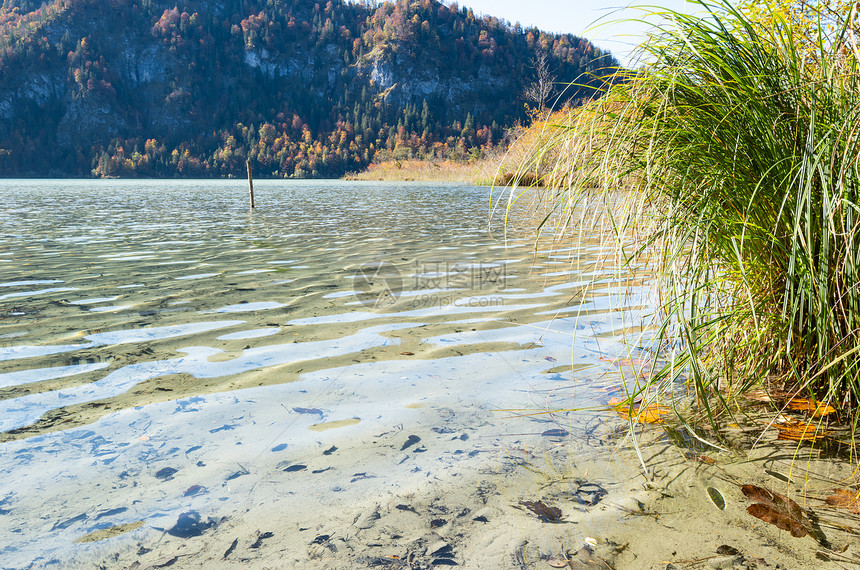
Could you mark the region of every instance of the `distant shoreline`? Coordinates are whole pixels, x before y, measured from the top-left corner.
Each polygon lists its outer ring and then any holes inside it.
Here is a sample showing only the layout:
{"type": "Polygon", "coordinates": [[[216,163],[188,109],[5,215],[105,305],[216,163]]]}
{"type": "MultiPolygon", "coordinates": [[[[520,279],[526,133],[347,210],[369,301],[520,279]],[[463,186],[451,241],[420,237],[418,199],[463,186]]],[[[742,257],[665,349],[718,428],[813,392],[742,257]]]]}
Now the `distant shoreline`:
{"type": "Polygon", "coordinates": [[[459,162],[448,160],[435,161],[423,160],[406,160],[402,161],[391,160],[372,164],[364,171],[349,173],[344,176],[343,180],[360,181],[429,181],[462,182],[472,183],[481,176],[485,162],[459,162]]]}

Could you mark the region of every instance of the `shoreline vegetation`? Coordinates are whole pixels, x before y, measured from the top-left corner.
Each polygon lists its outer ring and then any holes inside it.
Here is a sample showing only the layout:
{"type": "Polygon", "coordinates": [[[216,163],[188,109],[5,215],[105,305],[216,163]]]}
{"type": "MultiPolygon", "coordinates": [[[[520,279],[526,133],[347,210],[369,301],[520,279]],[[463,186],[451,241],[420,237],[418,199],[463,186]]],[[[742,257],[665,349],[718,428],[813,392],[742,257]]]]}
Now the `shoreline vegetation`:
{"type": "Polygon", "coordinates": [[[505,148],[488,149],[478,157],[469,160],[435,159],[387,159],[370,164],[366,169],[346,174],[342,179],[358,181],[390,181],[465,182],[479,186],[506,187],[514,184],[519,187],[529,187],[555,184],[555,180],[543,180],[547,174],[539,167],[533,170],[524,167],[553,134],[554,129],[563,118],[575,112],[573,107],[566,106],[563,110],[555,112],[545,111],[532,113],[533,120],[528,128],[514,127],[507,136],[512,142],[505,148]]]}
{"type": "Polygon", "coordinates": [[[371,164],[366,170],[350,173],[344,176],[343,180],[364,181],[415,181],[438,182],[478,182],[482,177],[482,173],[488,162],[461,162],[450,160],[442,160],[438,161],[415,159],[405,160],[388,160],[371,164]]]}
{"type": "MultiPolygon", "coordinates": [[[[668,11],[642,48],[640,69],[615,76],[602,97],[576,109],[559,112],[531,131],[533,140],[513,182],[513,189],[539,181],[544,204],[553,204],[565,240],[600,230],[629,273],[651,278],[659,295],[658,311],[635,345],[652,347],[629,357],[641,363],[635,381],[618,407],[636,433],[637,424],[650,423],[679,425],[687,439],[708,449],[736,449],[735,429],[748,430],[758,435],[746,441],[746,451],[781,440],[794,449],[792,482],[811,476],[800,455],[806,453],[857,466],[856,436],[860,422],[860,130],[860,23],[857,3],[839,0],[810,3],[788,0],[734,5],[724,0],[695,0],[692,15],[668,11]],[[596,204],[602,215],[586,216],[581,213],[596,204]]],[[[856,506],[859,494],[856,472],[848,479],[831,483],[856,506]]],[[[778,525],[776,516],[761,519],[778,525]]]]}

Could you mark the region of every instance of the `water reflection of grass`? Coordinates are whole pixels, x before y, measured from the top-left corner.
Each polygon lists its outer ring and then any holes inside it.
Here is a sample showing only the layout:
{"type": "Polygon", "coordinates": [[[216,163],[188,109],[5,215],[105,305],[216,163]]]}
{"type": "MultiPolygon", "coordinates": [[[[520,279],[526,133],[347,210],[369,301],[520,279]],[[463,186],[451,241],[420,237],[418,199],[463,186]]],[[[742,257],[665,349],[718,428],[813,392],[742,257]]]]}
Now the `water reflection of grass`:
{"type": "MultiPolygon", "coordinates": [[[[595,220],[579,215],[581,203],[612,203],[601,220],[625,260],[636,262],[644,251],[659,253],[660,328],[652,346],[668,347],[666,362],[631,398],[684,377],[695,390],[699,407],[716,429],[718,415],[732,412],[731,398],[762,383],[823,400],[835,406],[856,426],[860,387],[860,133],[860,40],[856,5],[844,2],[778,3],[737,8],[722,0],[701,0],[697,16],[671,12],[643,47],[644,66],[617,79],[602,99],[583,108],[554,115],[519,172],[539,176],[569,235],[595,220]],[[631,189],[623,201],[603,200],[620,187],[631,189]]],[[[819,430],[829,417],[810,420],[819,430]]]]}

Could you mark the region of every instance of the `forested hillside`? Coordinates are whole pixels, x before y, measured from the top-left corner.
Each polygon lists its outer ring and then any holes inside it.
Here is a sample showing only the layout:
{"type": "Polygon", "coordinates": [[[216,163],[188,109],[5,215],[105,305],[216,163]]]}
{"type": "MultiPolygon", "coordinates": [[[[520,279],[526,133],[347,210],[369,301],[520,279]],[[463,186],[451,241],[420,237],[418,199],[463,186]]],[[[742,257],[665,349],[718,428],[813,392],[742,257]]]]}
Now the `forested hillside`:
{"type": "MultiPolygon", "coordinates": [[[[582,38],[524,29],[492,17],[477,18],[471,10],[433,0],[401,0],[384,3],[304,0],[3,0],[0,16],[0,176],[64,176],[217,177],[244,174],[246,157],[251,159],[258,176],[323,177],[361,169],[377,158],[440,157],[466,158],[498,145],[507,127],[525,117],[524,90],[535,82],[534,62],[542,52],[557,81],[596,84],[590,75],[618,65],[614,59],[582,38]]],[[[594,96],[592,88],[567,88],[564,100],[594,96]]]]}

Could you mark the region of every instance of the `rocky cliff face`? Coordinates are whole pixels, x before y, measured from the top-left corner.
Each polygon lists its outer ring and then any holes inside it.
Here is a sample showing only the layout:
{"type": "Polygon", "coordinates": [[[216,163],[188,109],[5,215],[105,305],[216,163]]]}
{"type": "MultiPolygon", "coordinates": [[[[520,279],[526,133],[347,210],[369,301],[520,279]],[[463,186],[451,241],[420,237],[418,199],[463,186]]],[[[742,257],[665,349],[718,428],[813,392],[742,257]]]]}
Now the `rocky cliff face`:
{"type": "Polygon", "coordinates": [[[22,0],[5,0],[0,13],[0,170],[0,175],[42,174],[87,175],[113,160],[128,167],[129,156],[151,171],[121,173],[135,175],[225,175],[236,171],[240,152],[282,175],[334,174],[365,164],[380,152],[461,152],[499,139],[503,127],[521,118],[520,91],[533,79],[528,60],[539,50],[549,51],[559,80],[572,81],[583,73],[615,64],[613,59],[579,38],[542,34],[536,30],[519,30],[492,18],[476,19],[472,13],[431,0],[385,3],[375,8],[338,1],[284,0],[217,3],[193,0],[57,0],[38,5],[22,0]],[[184,173],[179,166],[183,156],[190,159],[184,173]]]}

